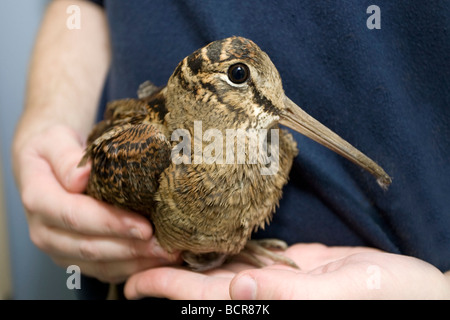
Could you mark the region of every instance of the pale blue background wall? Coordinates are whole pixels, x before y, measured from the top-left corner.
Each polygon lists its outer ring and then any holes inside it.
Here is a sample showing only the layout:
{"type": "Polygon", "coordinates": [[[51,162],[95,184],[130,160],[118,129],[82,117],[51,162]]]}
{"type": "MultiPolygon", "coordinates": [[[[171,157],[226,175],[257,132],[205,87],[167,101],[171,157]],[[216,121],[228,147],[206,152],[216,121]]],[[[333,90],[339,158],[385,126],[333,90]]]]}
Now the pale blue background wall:
{"type": "Polygon", "coordinates": [[[24,212],[15,186],[11,169],[10,149],[15,125],[22,111],[28,61],[41,17],[48,2],[47,0],[1,0],[0,5],[0,143],[4,177],[6,206],[7,209],[13,284],[13,299],[71,299],[75,297],[74,292],[67,289],[66,284],[67,275],[64,269],[58,267],[44,254],[37,249],[30,241],[24,212]]]}

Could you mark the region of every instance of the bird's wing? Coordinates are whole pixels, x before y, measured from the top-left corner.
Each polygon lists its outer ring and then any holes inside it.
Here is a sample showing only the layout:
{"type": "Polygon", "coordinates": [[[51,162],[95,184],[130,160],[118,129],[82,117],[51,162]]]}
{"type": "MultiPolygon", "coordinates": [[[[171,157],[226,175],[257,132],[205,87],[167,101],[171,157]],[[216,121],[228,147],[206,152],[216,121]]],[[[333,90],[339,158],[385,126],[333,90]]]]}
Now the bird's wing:
{"type": "Polygon", "coordinates": [[[105,120],[99,123],[92,131],[85,154],[79,165],[84,165],[90,158],[92,162],[92,167],[87,189],[88,194],[100,200],[105,201],[114,205],[148,215],[154,207],[153,195],[159,186],[159,177],[161,173],[170,163],[171,145],[164,133],[165,129],[161,116],[157,111],[159,106],[150,100],[132,99],[125,99],[110,103],[105,113],[105,120]]]}
{"type": "Polygon", "coordinates": [[[138,99],[123,99],[117,100],[108,103],[104,115],[104,120],[100,121],[92,130],[87,140],[89,145],[90,144],[108,130],[114,127],[129,123],[140,123],[148,114],[149,105],[145,101],[138,99]]]}
{"type": "Polygon", "coordinates": [[[125,99],[117,100],[108,103],[104,115],[104,119],[95,126],[88,137],[88,145],[109,129],[116,126],[122,125],[126,123],[138,123],[146,119],[151,122],[163,124],[164,118],[167,112],[165,105],[165,100],[163,92],[162,92],[164,88],[155,87],[151,82],[147,81],[140,85],[138,92],[138,99],[129,98],[125,99]]]}
{"type": "Polygon", "coordinates": [[[141,99],[146,98],[151,96],[161,89],[153,84],[153,83],[147,80],[139,86],[137,93],[138,97],[141,99]]]}

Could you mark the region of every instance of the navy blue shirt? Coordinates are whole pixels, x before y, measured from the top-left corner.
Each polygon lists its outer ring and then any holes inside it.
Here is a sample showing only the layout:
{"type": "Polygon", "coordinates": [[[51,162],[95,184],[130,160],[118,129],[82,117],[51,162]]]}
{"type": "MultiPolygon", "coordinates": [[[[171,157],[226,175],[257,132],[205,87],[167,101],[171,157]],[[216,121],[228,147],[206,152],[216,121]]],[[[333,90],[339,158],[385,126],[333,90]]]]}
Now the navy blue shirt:
{"type": "Polygon", "coordinates": [[[299,154],[294,161],[289,183],[285,188],[282,200],[270,226],[254,237],[279,237],[290,243],[307,242],[320,242],[327,245],[375,247],[390,252],[414,256],[431,263],[443,271],[450,269],[450,22],[450,3],[441,1],[414,2],[404,1],[375,1],[381,12],[381,29],[369,29],[366,23],[371,14],[366,11],[373,1],[349,1],[334,3],[319,1],[277,1],[269,0],[247,1],[174,1],[161,0],[123,1],[105,0],[96,2],[104,6],[109,22],[113,56],[109,77],[105,87],[105,101],[127,97],[135,97],[138,85],[148,79],[160,86],[165,85],[180,60],[197,49],[212,41],[235,35],[251,39],[268,53],[281,75],[286,95],[313,116],[377,162],[393,177],[393,183],[386,192],[381,189],[370,174],[324,147],[296,133],[292,133],[299,144],[299,154]]]}

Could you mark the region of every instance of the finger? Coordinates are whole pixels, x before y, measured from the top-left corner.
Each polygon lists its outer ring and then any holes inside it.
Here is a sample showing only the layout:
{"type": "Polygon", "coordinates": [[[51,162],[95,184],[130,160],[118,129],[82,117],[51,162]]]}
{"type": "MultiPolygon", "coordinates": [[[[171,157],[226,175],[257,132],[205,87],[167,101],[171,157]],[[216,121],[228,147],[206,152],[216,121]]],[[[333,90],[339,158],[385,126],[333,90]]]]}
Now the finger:
{"type": "Polygon", "coordinates": [[[79,136],[73,131],[63,126],[56,126],[48,129],[43,138],[53,142],[51,143],[40,143],[38,149],[39,155],[48,161],[56,177],[62,186],[69,192],[79,193],[85,190],[90,172],[90,166],[81,167],[77,167],[84,153],[84,149],[83,144],[79,136]]]}
{"type": "Polygon", "coordinates": [[[336,278],[320,275],[315,277],[298,271],[283,269],[261,269],[257,270],[245,271],[234,278],[230,285],[230,295],[232,299],[241,300],[281,300],[304,299],[337,299],[343,297],[343,290],[347,290],[344,283],[339,283],[340,280],[336,281],[336,278]]]}
{"type": "Polygon", "coordinates": [[[51,255],[64,259],[72,259],[84,261],[101,261],[106,262],[120,260],[126,260],[138,258],[152,258],[161,262],[161,264],[174,263],[178,258],[178,254],[174,253],[170,254],[161,248],[154,237],[149,241],[127,239],[112,237],[102,237],[90,236],[67,232],[60,229],[45,227],[39,228],[41,234],[37,236],[39,240],[35,241],[40,248],[51,255]]]}
{"type": "Polygon", "coordinates": [[[127,298],[132,299],[137,299],[149,296],[156,297],[163,297],[171,299],[230,299],[229,292],[229,285],[231,280],[231,276],[210,276],[178,268],[168,267],[164,267],[147,270],[136,274],[132,276],[127,280],[124,291],[127,298]]]}
{"type": "Polygon", "coordinates": [[[263,270],[247,271],[243,272],[233,279],[230,285],[230,295],[232,300],[258,300],[265,299],[269,300],[276,299],[293,299],[292,290],[298,285],[299,280],[293,271],[289,270],[261,269],[263,270]]]}
{"type": "Polygon", "coordinates": [[[365,252],[379,252],[378,249],[363,247],[331,247],[318,243],[303,244],[296,244],[288,248],[284,253],[285,254],[296,262],[303,272],[315,269],[319,266],[322,266],[341,259],[350,255],[365,252]]]}
{"type": "Polygon", "coordinates": [[[61,206],[55,208],[55,203],[49,196],[42,199],[42,207],[41,212],[47,212],[43,217],[49,225],[82,234],[100,236],[112,236],[145,240],[151,239],[153,232],[150,222],[144,217],[138,214],[121,209],[96,200],[88,196],[76,194],[63,194],[61,197],[61,206]]]}
{"type": "Polygon", "coordinates": [[[230,295],[232,299],[246,299],[250,300],[277,299],[285,300],[292,299],[353,299],[361,296],[361,292],[367,293],[367,263],[359,264],[347,264],[349,259],[341,259],[320,267],[320,274],[314,270],[310,273],[292,269],[282,268],[278,269],[274,268],[256,269],[242,272],[235,277],[231,283],[230,288],[230,295]]]}
{"type": "MultiPolygon", "coordinates": [[[[84,195],[69,193],[63,188],[55,176],[55,172],[48,161],[37,153],[31,151],[22,157],[21,161],[25,161],[20,179],[22,187],[22,199],[30,220],[34,218],[53,226],[80,233],[96,235],[128,237],[140,239],[149,239],[153,233],[150,223],[140,215],[122,210],[84,195]]],[[[37,147],[45,150],[49,147],[37,147]]]]}
{"type": "Polygon", "coordinates": [[[106,236],[114,236],[141,239],[149,239],[152,234],[152,229],[150,224],[143,216],[117,208],[82,194],[72,194],[63,189],[53,175],[46,162],[42,159],[33,159],[26,170],[27,180],[28,181],[22,192],[22,199],[31,219],[38,219],[37,223],[44,223],[51,226],[61,228],[66,230],[89,235],[106,236]]]}
{"type": "Polygon", "coordinates": [[[168,265],[167,261],[162,261],[155,259],[138,258],[124,261],[114,261],[102,262],[104,261],[91,262],[85,261],[57,258],[52,260],[57,264],[65,268],[71,265],[75,265],[79,267],[82,274],[92,277],[104,282],[116,284],[124,282],[131,275],[144,270],[151,268],[159,267],[163,265],[168,265]]]}

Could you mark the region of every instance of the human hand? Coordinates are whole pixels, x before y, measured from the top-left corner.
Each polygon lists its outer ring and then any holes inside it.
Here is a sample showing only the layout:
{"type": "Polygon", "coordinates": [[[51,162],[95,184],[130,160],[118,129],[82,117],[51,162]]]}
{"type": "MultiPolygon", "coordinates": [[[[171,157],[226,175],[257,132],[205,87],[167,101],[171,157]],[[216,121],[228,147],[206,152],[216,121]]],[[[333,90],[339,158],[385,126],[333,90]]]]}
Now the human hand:
{"type": "Polygon", "coordinates": [[[125,296],[135,299],[150,296],[164,297],[172,299],[340,299],[435,299],[450,298],[450,275],[446,276],[430,264],[412,257],[385,253],[375,249],[360,247],[328,247],[318,244],[297,244],[287,249],[285,254],[294,260],[303,270],[298,270],[280,265],[274,265],[258,269],[240,262],[232,261],[217,269],[202,273],[198,273],[179,268],[165,267],[147,270],[129,277],[125,287],[125,296]]]}
{"type": "Polygon", "coordinates": [[[152,267],[170,264],[177,262],[177,254],[168,254],[158,245],[156,240],[152,235],[151,225],[145,218],[135,213],[125,211],[96,200],[82,193],[86,187],[90,170],[90,166],[76,168],[83,154],[83,144],[77,134],[66,126],[58,125],[45,130],[14,148],[14,166],[16,178],[28,220],[30,236],[34,244],[49,255],[57,264],[63,266],[78,265],[82,273],[99,279],[106,282],[116,283],[124,281],[130,274],[152,267]]]}

